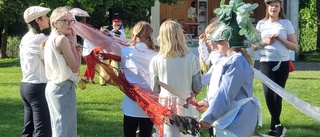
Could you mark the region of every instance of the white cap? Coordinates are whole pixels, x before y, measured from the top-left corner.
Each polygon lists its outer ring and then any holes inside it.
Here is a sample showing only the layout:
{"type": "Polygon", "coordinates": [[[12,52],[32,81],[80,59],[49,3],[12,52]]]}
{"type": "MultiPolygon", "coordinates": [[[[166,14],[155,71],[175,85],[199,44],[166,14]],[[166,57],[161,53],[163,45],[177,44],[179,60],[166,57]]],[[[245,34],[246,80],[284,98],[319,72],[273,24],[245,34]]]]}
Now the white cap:
{"type": "Polygon", "coordinates": [[[79,8],[74,8],[69,11],[72,15],[80,17],[90,17],[88,13],[86,13],[88,12],[79,8]]]}
{"type": "Polygon", "coordinates": [[[29,23],[34,20],[44,15],[45,15],[51,11],[49,8],[47,8],[39,6],[32,6],[28,8],[24,11],[24,19],[26,23],[29,23]]]}

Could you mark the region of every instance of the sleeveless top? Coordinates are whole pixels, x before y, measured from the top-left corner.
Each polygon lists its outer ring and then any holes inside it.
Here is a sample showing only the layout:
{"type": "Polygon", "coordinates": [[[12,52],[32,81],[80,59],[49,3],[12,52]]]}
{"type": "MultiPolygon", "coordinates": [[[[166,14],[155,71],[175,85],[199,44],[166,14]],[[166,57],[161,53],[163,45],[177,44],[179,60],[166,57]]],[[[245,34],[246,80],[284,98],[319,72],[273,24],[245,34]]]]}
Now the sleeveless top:
{"type": "Polygon", "coordinates": [[[44,51],[44,55],[45,69],[46,75],[49,81],[51,81],[56,84],[62,83],[63,82],[67,80],[73,81],[76,85],[77,82],[79,82],[79,78],[75,72],[74,74],[69,66],[68,66],[66,61],[62,53],[59,53],[59,52],[54,41],[60,35],[53,33],[51,33],[47,41],[46,42],[44,51]]]}

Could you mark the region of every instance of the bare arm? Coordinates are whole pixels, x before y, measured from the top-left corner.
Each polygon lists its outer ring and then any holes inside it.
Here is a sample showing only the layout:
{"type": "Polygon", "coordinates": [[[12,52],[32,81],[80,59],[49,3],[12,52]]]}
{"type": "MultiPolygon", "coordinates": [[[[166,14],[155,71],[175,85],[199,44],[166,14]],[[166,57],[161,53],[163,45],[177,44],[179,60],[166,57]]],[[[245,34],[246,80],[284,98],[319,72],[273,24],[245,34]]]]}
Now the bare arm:
{"type": "Polygon", "coordinates": [[[294,33],[292,34],[287,35],[288,39],[284,39],[276,35],[274,37],[279,40],[279,41],[289,49],[295,51],[299,50],[298,49],[298,46],[296,38],[296,36],[294,33]]]}
{"type": "Polygon", "coordinates": [[[58,49],[61,51],[66,61],[68,66],[71,68],[72,72],[77,73],[80,67],[80,58],[75,45],[71,45],[69,40],[66,36],[62,35],[58,37],[57,36],[56,42],[55,40],[58,49]]]}

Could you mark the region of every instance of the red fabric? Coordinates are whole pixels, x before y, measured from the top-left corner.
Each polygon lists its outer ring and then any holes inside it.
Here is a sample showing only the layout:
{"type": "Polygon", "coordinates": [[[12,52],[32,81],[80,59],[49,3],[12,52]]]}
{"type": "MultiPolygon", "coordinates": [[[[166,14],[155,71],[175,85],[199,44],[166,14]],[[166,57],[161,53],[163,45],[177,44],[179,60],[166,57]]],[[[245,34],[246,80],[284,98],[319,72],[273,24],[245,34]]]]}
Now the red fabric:
{"type": "MultiPolygon", "coordinates": [[[[114,68],[109,64],[107,64],[95,58],[95,61],[101,65],[105,70],[109,76],[109,79],[108,84],[109,84],[120,87],[118,88],[131,99],[139,104],[143,110],[144,110],[151,120],[156,125],[159,130],[159,137],[163,137],[163,130],[164,116],[170,115],[174,113],[166,107],[160,104],[155,100],[159,97],[157,95],[147,89],[132,85],[132,84],[128,82],[123,73],[119,73],[121,72],[116,68],[114,68]],[[114,70],[118,70],[117,71],[119,75],[116,74],[114,70]]],[[[99,56],[103,56],[104,57],[115,61],[119,61],[121,60],[120,56],[109,54],[103,53],[99,53],[99,56]]]]}
{"type": "Polygon", "coordinates": [[[289,72],[291,72],[295,71],[295,68],[293,63],[291,59],[289,61],[289,72]]]}
{"type": "Polygon", "coordinates": [[[85,56],[83,56],[84,59],[86,63],[86,70],[84,75],[87,79],[88,77],[88,80],[94,80],[94,78],[96,70],[96,64],[97,64],[92,58],[96,57],[95,56],[93,52],[92,51],[89,55],[85,56]]]}
{"type": "MultiPolygon", "coordinates": [[[[163,106],[155,100],[159,97],[150,90],[138,87],[128,82],[124,75],[116,68],[112,67],[112,66],[101,61],[97,57],[90,56],[94,62],[99,63],[104,69],[109,76],[108,84],[115,85],[113,86],[118,86],[120,90],[130,98],[139,104],[141,107],[155,124],[159,130],[159,137],[163,137],[163,130],[164,118],[165,116],[173,114],[167,107],[163,106]]],[[[125,45],[123,41],[116,39],[114,39],[101,33],[93,28],[82,23],[76,22],[73,28],[78,35],[86,39],[94,45],[96,46],[96,49],[93,51],[94,53],[109,59],[119,62],[121,61],[121,50],[125,45]]]]}

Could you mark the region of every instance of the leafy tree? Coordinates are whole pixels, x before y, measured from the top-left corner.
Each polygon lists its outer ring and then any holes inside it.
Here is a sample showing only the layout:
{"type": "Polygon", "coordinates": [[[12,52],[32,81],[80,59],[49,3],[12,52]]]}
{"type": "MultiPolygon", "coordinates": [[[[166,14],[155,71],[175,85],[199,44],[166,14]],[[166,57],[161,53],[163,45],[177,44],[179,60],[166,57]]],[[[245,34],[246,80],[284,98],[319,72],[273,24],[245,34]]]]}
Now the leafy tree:
{"type": "Polygon", "coordinates": [[[0,59],[2,58],[6,58],[7,56],[6,54],[7,42],[9,27],[17,22],[23,22],[23,20],[21,18],[22,13],[23,13],[22,9],[25,9],[25,6],[23,5],[27,5],[25,1],[17,0],[0,0],[0,16],[1,20],[0,23],[2,29],[1,34],[1,46],[0,59]]]}
{"type": "Polygon", "coordinates": [[[316,21],[318,33],[317,34],[317,47],[316,45],[317,52],[320,52],[320,0],[317,0],[316,2],[317,20],[316,21]]]}
{"type": "MultiPolygon", "coordinates": [[[[317,28],[318,24],[317,21],[316,2],[315,0],[303,0],[305,1],[300,1],[300,9],[299,36],[300,46],[299,50],[303,52],[315,51],[316,49],[317,42],[317,38],[313,36],[319,32],[320,33],[317,28]]],[[[318,39],[320,38],[318,35],[318,39]]],[[[318,1],[320,0],[316,0],[318,1]]]]}
{"type": "MultiPolygon", "coordinates": [[[[8,35],[21,35],[27,31],[26,26],[23,19],[23,12],[27,7],[35,5],[39,5],[53,9],[60,6],[64,6],[77,7],[88,11],[91,16],[89,23],[96,27],[99,27],[107,24],[109,15],[107,11],[111,8],[117,7],[122,9],[125,20],[124,21],[126,25],[131,26],[137,22],[141,20],[148,21],[148,16],[150,12],[148,9],[154,5],[155,0],[27,0],[0,0],[0,28],[1,32],[0,39],[0,48],[1,50],[0,55],[0,59],[7,57],[6,53],[7,45],[7,41],[8,35]]],[[[179,0],[159,0],[161,3],[170,4],[176,3],[179,0]]]]}

